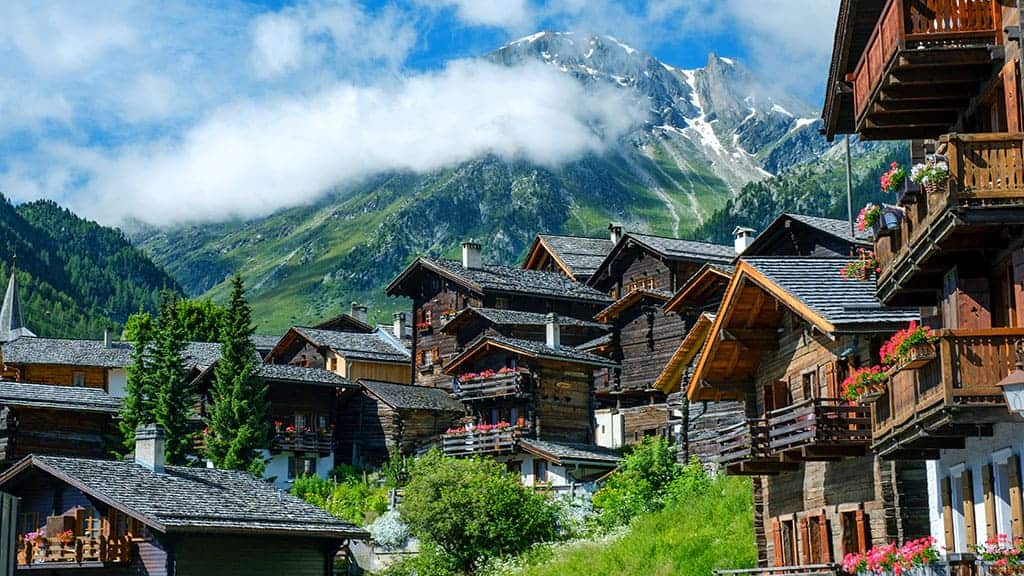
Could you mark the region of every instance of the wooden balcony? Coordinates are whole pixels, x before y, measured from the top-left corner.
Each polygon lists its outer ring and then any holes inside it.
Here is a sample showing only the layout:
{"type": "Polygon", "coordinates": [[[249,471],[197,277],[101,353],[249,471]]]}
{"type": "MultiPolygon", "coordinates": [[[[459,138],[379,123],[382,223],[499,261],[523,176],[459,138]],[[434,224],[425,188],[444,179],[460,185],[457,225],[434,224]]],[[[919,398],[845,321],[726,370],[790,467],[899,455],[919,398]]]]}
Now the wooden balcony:
{"type": "Polygon", "coordinates": [[[322,456],[328,456],[334,449],[334,438],[329,432],[294,432],[280,431],[274,433],[271,443],[271,452],[293,452],[316,453],[322,456]]]}
{"type": "Polygon", "coordinates": [[[718,461],[728,475],[772,475],[796,468],[796,464],[783,461],[781,457],[771,453],[769,443],[768,423],[766,419],[748,419],[742,422],[722,429],[719,433],[719,443],[720,449],[718,461]]]}
{"type": "Polygon", "coordinates": [[[946,131],[956,122],[958,115],[991,74],[993,60],[1001,57],[1001,11],[997,0],[889,0],[882,10],[876,25],[854,72],[845,79],[853,85],[854,108],[857,130],[862,139],[900,139],[933,138],[946,131]]]}
{"type": "Polygon", "coordinates": [[[904,370],[892,374],[885,393],[873,406],[874,451],[887,458],[937,459],[939,449],[964,447],[966,437],[992,435],[992,423],[1012,420],[1001,391],[995,384],[1012,371],[1016,359],[1014,347],[1016,341],[1024,337],[1024,328],[996,328],[984,330],[941,331],[935,360],[915,370],[904,370]]]}
{"type": "Polygon", "coordinates": [[[526,389],[526,383],[527,375],[516,372],[500,373],[493,376],[476,378],[466,381],[456,381],[454,396],[459,400],[465,402],[486,401],[501,398],[524,396],[526,389]]]}
{"type": "Polygon", "coordinates": [[[974,262],[983,249],[1006,244],[1007,225],[1024,225],[1024,133],[988,133],[984,134],[952,134],[941,137],[937,151],[948,158],[950,178],[937,192],[929,193],[921,192],[915,202],[907,206],[905,216],[893,234],[875,240],[875,250],[881,269],[878,281],[878,297],[888,305],[933,305],[937,288],[943,285],[943,275],[960,261],[974,262]]]}
{"type": "Polygon", "coordinates": [[[476,430],[445,434],[442,438],[442,449],[445,454],[451,456],[461,456],[494,455],[512,453],[515,449],[522,430],[517,427],[509,427],[489,430],[481,432],[476,430]]]}
{"type": "Polygon", "coordinates": [[[18,535],[17,566],[24,567],[40,568],[47,565],[63,567],[68,565],[99,566],[107,564],[123,564],[131,561],[131,540],[128,535],[117,538],[97,537],[75,537],[69,540],[57,538],[44,538],[34,541],[25,541],[23,535],[18,535]]]}
{"type": "Polygon", "coordinates": [[[844,400],[812,398],[774,411],[767,416],[770,453],[783,455],[788,459],[815,461],[837,460],[843,457],[863,455],[871,443],[871,409],[866,406],[851,405],[844,400]]]}

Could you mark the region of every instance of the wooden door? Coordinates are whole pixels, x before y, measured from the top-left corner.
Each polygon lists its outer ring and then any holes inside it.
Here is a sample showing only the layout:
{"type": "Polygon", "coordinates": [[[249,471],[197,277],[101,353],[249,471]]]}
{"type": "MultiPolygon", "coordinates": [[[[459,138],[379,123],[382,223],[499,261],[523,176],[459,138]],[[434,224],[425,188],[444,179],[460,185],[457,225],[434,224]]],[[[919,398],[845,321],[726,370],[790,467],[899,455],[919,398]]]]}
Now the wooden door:
{"type": "Polygon", "coordinates": [[[990,285],[987,278],[961,278],[959,282],[959,288],[957,300],[958,328],[963,329],[983,329],[992,327],[990,291],[990,285]]]}
{"type": "Polygon", "coordinates": [[[1019,92],[1020,81],[1019,76],[1019,67],[1016,60],[1012,60],[1005,65],[1001,72],[1002,80],[1002,88],[1004,99],[1006,126],[1006,132],[1020,132],[1022,127],[1021,124],[1021,114],[1019,92]]]}

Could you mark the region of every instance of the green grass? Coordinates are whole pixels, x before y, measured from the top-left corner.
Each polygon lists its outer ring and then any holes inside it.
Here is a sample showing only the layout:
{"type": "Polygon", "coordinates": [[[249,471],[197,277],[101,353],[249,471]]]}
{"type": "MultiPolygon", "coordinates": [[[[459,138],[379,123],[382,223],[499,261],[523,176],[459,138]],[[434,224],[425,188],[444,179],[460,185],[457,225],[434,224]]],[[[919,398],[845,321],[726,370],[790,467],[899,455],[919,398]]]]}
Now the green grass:
{"type": "Polygon", "coordinates": [[[750,568],[756,564],[751,483],[747,478],[720,477],[708,493],[683,499],[658,512],[637,518],[625,534],[617,538],[588,540],[578,543],[534,550],[519,560],[527,566],[500,573],[518,576],[559,576],[569,574],[585,574],[589,576],[709,576],[713,569],[750,568]]]}

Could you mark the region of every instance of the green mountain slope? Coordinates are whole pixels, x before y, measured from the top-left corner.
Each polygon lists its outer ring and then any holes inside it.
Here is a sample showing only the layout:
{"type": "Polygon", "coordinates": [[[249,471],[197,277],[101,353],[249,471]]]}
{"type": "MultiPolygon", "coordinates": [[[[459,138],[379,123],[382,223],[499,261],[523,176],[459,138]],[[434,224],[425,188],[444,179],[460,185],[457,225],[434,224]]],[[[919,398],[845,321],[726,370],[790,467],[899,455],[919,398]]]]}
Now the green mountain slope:
{"type": "Polygon", "coordinates": [[[178,284],[142,252],[131,245],[122,232],[80,218],[51,202],[33,202],[16,207],[0,194],[0,273],[5,287],[15,253],[17,257],[24,319],[29,328],[40,336],[57,337],[100,337],[105,327],[117,331],[130,314],[141,309],[154,309],[162,287],[180,291],[178,284]]]}

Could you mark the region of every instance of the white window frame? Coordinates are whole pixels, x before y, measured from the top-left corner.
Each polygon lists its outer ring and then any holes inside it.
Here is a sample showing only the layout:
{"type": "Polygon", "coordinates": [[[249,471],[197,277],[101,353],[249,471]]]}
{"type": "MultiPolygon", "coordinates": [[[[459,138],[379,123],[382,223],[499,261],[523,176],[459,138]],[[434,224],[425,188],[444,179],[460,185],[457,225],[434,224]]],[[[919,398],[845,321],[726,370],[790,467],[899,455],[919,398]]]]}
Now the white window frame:
{"type": "Polygon", "coordinates": [[[1009,462],[1013,453],[1011,448],[1006,448],[992,453],[993,479],[993,491],[995,499],[995,506],[996,516],[994,523],[997,533],[1012,534],[1012,513],[1009,494],[1009,462]]]}
{"type": "Polygon", "coordinates": [[[967,552],[966,525],[965,512],[963,508],[963,475],[966,470],[966,464],[962,463],[951,467],[949,472],[950,482],[950,488],[951,506],[953,517],[954,549],[950,552],[967,552]]]}

